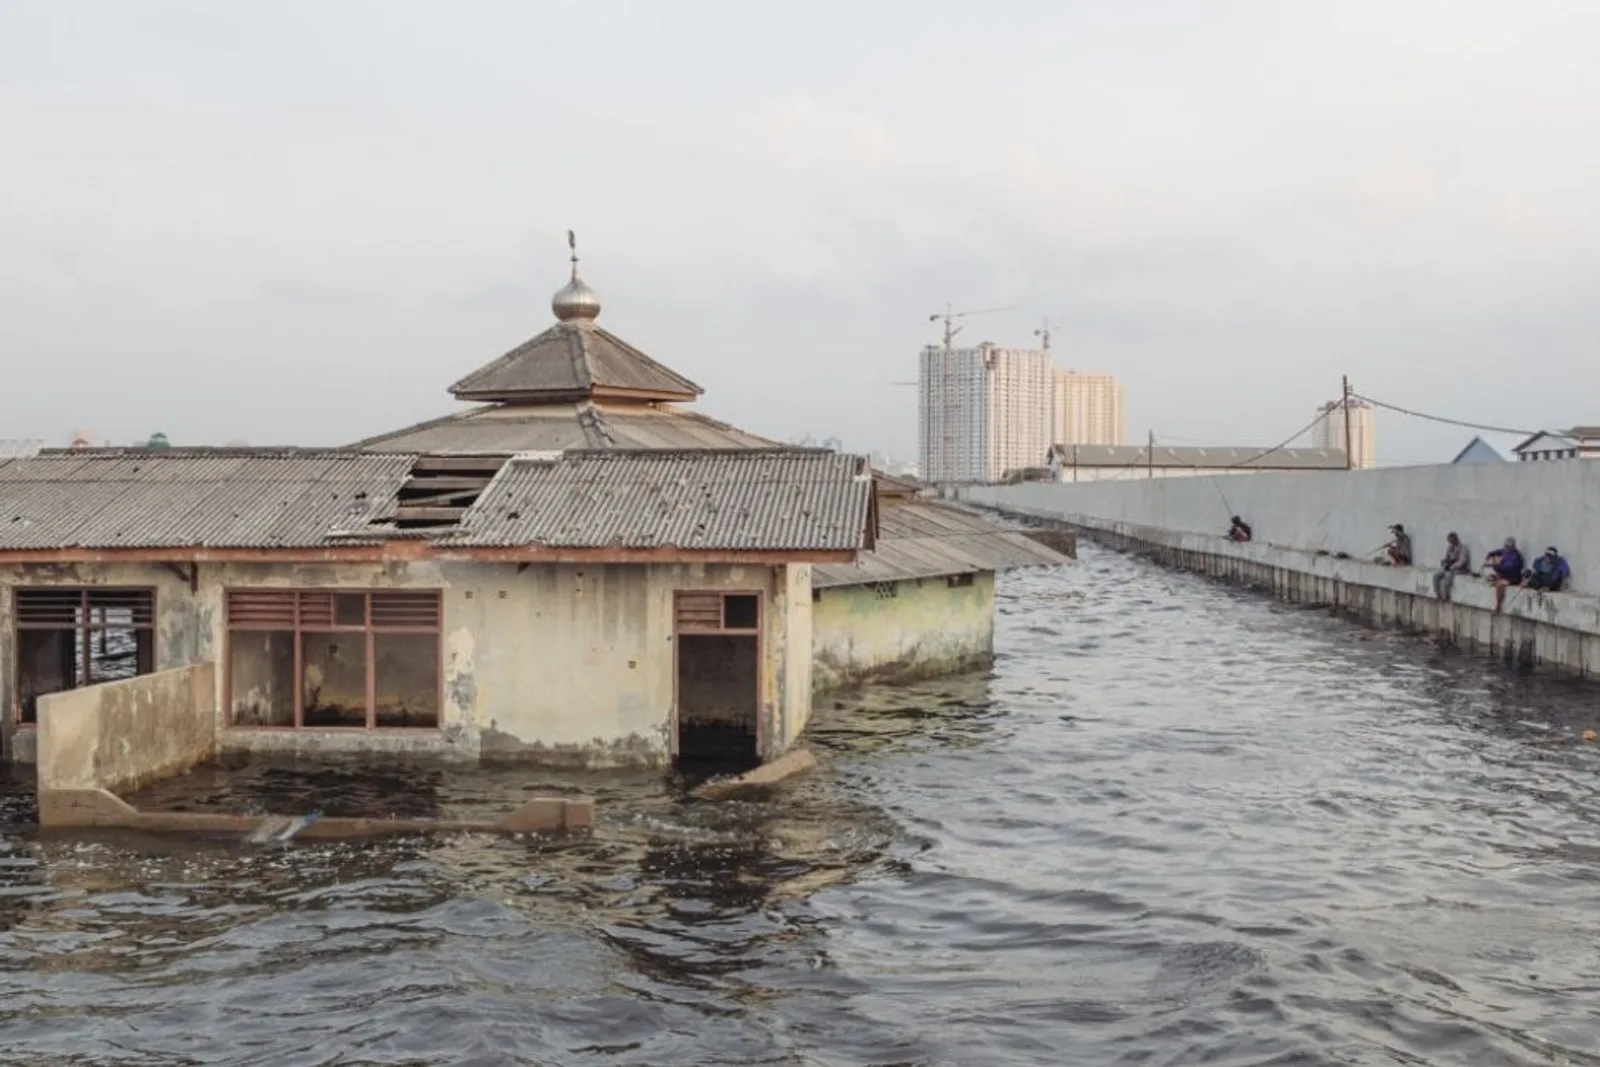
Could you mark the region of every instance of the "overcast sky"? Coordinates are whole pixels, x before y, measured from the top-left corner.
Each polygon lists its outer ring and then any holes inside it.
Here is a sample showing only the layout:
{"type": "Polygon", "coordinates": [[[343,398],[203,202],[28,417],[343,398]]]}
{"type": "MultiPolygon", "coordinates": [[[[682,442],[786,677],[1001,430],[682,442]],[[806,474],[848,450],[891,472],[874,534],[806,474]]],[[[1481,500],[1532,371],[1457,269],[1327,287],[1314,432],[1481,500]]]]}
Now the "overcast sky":
{"type": "MultiPolygon", "coordinates": [[[[1049,315],[1062,365],[1118,374],[1127,385],[1129,438],[1271,445],[1306,422],[1347,372],[1359,391],[1405,406],[1520,428],[1600,421],[1600,62],[1600,3],[1487,0],[1053,0],[535,2],[6,0],[0,11],[0,436],[66,440],[78,426],[120,443],[162,429],[177,443],[339,443],[451,410],[447,384],[549,325],[548,295],[565,280],[565,229],[574,228],[608,327],[707,388],[699,410],[773,436],[836,435],[854,449],[914,450],[916,350],[937,336],[932,310],[1020,303],[1025,310],[973,318],[961,339],[1023,346],[1049,315]]],[[[1379,413],[1381,463],[1447,458],[1472,435],[1379,413]]]]}

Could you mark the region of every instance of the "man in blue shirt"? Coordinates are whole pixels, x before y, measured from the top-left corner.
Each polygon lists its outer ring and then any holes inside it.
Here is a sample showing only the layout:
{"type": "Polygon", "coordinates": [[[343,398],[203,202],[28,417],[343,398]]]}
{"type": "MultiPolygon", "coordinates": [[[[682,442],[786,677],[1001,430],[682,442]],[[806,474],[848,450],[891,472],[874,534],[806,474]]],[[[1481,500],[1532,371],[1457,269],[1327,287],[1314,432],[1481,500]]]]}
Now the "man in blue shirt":
{"type": "Polygon", "coordinates": [[[1518,549],[1514,538],[1507,538],[1502,548],[1489,552],[1484,565],[1491,570],[1490,576],[1494,583],[1495,591],[1495,613],[1502,611],[1507,587],[1521,585],[1523,579],[1524,561],[1518,549]]]}
{"type": "Polygon", "coordinates": [[[1529,587],[1536,590],[1553,592],[1561,590],[1570,579],[1570,567],[1555,547],[1551,545],[1543,555],[1534,561],[1529,581],[1529,587]]]}

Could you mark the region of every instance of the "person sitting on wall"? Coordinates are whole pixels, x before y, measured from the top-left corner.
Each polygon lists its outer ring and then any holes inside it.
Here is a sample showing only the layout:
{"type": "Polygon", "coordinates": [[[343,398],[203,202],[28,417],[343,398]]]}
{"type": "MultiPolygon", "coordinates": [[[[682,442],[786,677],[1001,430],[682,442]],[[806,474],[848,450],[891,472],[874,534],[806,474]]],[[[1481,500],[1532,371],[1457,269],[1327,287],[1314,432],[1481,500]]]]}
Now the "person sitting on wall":
{"type": "Polygon", "coordinates": [[[1507,587],[1520,586],[1523,580],[1524,562],[1514,538],[1507,538],[1502,548],[1491,551],[1486,557],[1485,568],[1495,587],[1495,612],[1499,613],[1503,608],[1507,587]]]}
{"type": "Polygon", "coordinates": [[[1391,541],[1383,547],[1386,554],[1386,561],[1389,565],[1408,566],[1412,564],[1413,554],[1411,537],[1405,530],[1402,524],[1396,523],[1389,528],[1392,536],[1391,541]]]}
{"type": "Polygon", "coordinates": [[[1533,562],[1528,581],[1528,587],[1535,590],[1549,592],[1560,591],[1570,579],[1570,567],[1555,547],[1551,546],[1547,548],[1544,554],[1533,562]]]}
{"type": "Polygon", "coordinates": [[[1250,525],[1244,522],[1237,514],[1231,517],[1231,526],[1227,536],[1230,541],[1241,542],[1250,542],[1253,537],[1253,531],[1250,525]]]}
{"type": "Polygon", "coordinates": [[[1433,574],[1433,587],[1437,598],[1447,602],[1452,599],[1453,583],[1456,575],[1468,573],[1472,570],[1469,551],[1454,531],[1447,534],[1447,550],[1438,570],[1433,574]]]}

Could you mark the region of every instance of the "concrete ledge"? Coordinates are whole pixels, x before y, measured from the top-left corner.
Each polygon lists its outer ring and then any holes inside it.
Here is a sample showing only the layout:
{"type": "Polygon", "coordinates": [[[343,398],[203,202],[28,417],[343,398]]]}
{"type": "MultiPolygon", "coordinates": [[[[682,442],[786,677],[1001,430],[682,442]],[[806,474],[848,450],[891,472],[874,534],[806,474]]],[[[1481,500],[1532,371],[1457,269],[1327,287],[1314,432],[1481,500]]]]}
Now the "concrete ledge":
{"type": "MultiPolygon", "coordinates": [[[[276,823],[288,824],[296,821],[290,817],[225,813],[140,811],[107,790],[96,788],[40,790],[39,798],[40,826],[49,829],[80,828],[111,828],[152,832],[250,834],[276,823]]],[[[309,839],[335,839],[400,833],[477,832],[505,834],[558,832],[588,829],[593,823],[594,801],[588,797],[542,797],[530,799],[497,820],[380,819],[372,818],[319,818],[305,825],[294,836],[309,839]]]]}
{"type": "Polygon", "coordinates": [[[1259,587],[1286,601],[1325,605],[1378,625],[1390,625],[1438,636],[1455,645],[1525,668],[1544,667],[1583,677],[1600,676],[1600,598],[1568,593],[1539,594],[1529,590],[1508,590],[1503,613],[1495,614],[1493,586],[1478,578],[1462,576],[1455,581],[1452,602],[1441,602],[1432,594],[1432,568],[1395,567],[1258,542],[1238,544],[1216,536],[1171,531],[1080,515],[1047,515],[1076,526],[1085,536],[1116,548],[1143,553],[1161,564],[1259,587]]]}
{"type": "Polygon", "coordinates": [[[752,789],[770,786],[792,777],[811,771],[818,766],[818,760],[808,748],[796,748],[779,758],[738,776],[706,783],[694,790],[694,795],[711,798],[721,798],[752,789]]]}

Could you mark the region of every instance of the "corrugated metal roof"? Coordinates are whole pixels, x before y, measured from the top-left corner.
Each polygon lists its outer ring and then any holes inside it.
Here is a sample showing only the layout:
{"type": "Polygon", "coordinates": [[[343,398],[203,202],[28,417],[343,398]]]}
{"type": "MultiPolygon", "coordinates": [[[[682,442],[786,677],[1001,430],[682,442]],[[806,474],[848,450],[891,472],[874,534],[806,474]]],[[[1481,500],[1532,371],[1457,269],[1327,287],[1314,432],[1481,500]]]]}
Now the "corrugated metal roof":
{"type": "Polygon", "coordinates": [[[443,545],[656,548],[751,550],[856,550],[866,543],[872,484],[864,458],[820,452],[739,450],[656,452],[590,450],[509,460],[455,528],[397,533],[385,524],[419,455],[409,453],[195,450],[102,450],[51,453],[0,462],[0,550],[155,548],[292,548],[368,542],[394,536],[424,537],[443,545]]]}
{"type": "Polygon", "coordinates": [[[691,398],[704,392],[698,385],[657,362],[618,337],[591,323],[561,322],[451,385],[449,392],[461,399],[478,400],[532,399],[542,395],[566,396],[589,393],[593,389],[624,389],[662,398],[691,398]]]}
{"type": "Polygon", "coordinates": [[[150,452],[138,450],[96,450],[48,453],[0,464],[0,549],[313,547],[325,544],[332,529],[364,526],[393,507],[394,497],[416,457],[412,455],[295,450],[253,451],[220,449],[150,452]]]}
{"type": "Polygon", "coordinates": [[[1058,444],[1051,447],[1051,457],[1065,467],[1139,467],[1143,466],[1218,469],[1238,467],[1257,469],[1345,469],[1347,465],[1344,450],[1333,449],[1286,448],[1273,450],[1259,447],[1209,446],[1156,446],[1153,459],[1145,446],[1117,446],[1058,444]]]}
{"type": "Polygon", "coordinates": [[[820,564],[813,566],[813,587],[824,588],[1038,566],[1051,566],[1067,562],[1067,558],[1028,537],[1025,533],[998,525],[981,516],[940,503],[923,501],[885,507],[880,514],[879,538],[873,551],[859,553],[856,563],[820,564]]]}
{"type": "Polygon", "coordinates": [[[720,449],[784,447],[781,444],[696,413],[671,408],[619,410],[587,403],[536,405],[491,406],[426,422],[358,442],[354,447],[370,450],[448,451],[533,451],[573,449],[720,449]]]}
{"type": "Polygon", "coordinates": [[[441,541],[450,545],[714,549],[735,550],[856,550],[866,544],[872,485],[868,466],[862,457],[819,452],[701,451],[570,451],[555,458],[513,458],[463,518],[455,535],[441,541]]]}

